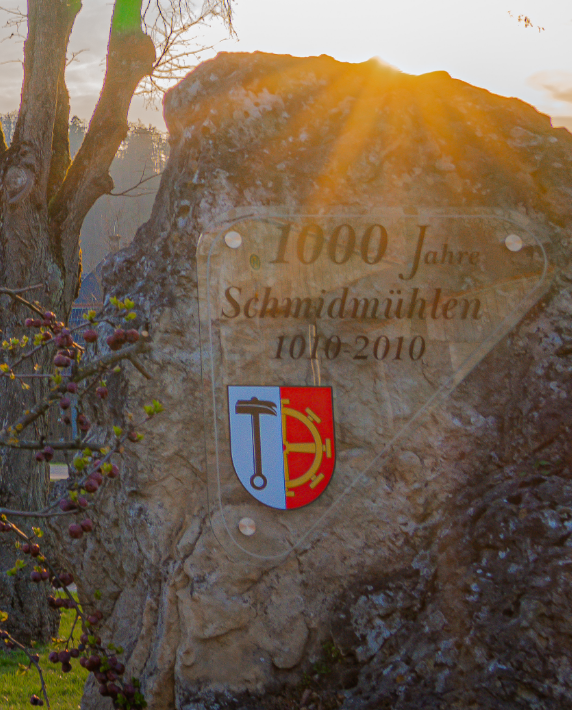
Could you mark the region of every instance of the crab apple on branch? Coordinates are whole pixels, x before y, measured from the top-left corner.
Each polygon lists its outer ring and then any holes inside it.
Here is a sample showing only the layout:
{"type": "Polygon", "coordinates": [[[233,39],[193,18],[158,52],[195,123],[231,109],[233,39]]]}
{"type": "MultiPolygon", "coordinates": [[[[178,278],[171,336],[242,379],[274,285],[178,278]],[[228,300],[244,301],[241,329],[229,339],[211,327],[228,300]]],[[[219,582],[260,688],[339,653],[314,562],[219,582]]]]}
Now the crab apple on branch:
{"type": "MultiPolygon", "coordinates": [[[[106,406],[109,393],[106,378],[113,376],[124,360],[149,377],[139,358],[149,350],[150,340],[146,331],[122,327],[138,319],[134,302],[111,298],[112,311],[101,315],[92,310],[86,314],[84,324],[68,330],[52,313],[43,311],[38,304],[3,288],[2,292],[24,303],[32,312],[44,314],[42,318],[27,318],[23,325],[32,334],[3,341],[0,359],[0,379],[13,388],[28,388],[30,379],[41,378],[48,383],[44,395],[32,407],[16,415],[13,421],[0,431],[0,448],[35,450],[37,462],[50,462],[58,451],[70,455],[66,493],[60,499],[34,511],[18,510],[0,507],[0,532],[13,536],[18,554],[15,564],[7,573],[11,577],[27,573],[32,583],[52,588],[56,593],[47,591],[47,604],[52,610],[69,609],[76,613],[70,636],[59,644],[64,648],[50,652],[49,661],[60,665],[63,673],[71,672],[75,660],[96,677],[101,695],[112,700],[114,707],[137,710],[146,706],[137,678],[125,678],[126,666],[118,657],[124,651],[112,645],[104,647],[98,628],[104,617],[98,606],[100,594],[93,599],[77,601],[71,589],[74,579],[72,572],[61,568],[57,553],[44,545],[44,530],[37,525],[40,520],[67,518],[67,535],[71,544],[76,544],[96,530],[98,500],[121,475],[120,461],[126,446],[135,444],[143,438],[138,429],[164,409],[156,399],[144,407],[139,421],[129,414],[127,427],[116,425],[111,427],[104,446],[100,445],[92,434],[91,411],[106,406]],[[35,437],[36,423],[47,416],[51,410],[64,414],[63,421],[69,431],[71,411],[76,417],[78,434],[70,433],[62,438],[35,437]],[[77,337],[85,331],[94,331],[98,336],[84,347],[77,337]],[[37,366],[40,362],[48,362],[47,371],[37,366]]],[[[24,651],[39,675],[39,694],[30,696],[30,704],[50,707],[48,690],[38,657],[3,628],[9,617],[4,611],[0,617],[0,638],[7,648],[18,648],[24,651]]]]}

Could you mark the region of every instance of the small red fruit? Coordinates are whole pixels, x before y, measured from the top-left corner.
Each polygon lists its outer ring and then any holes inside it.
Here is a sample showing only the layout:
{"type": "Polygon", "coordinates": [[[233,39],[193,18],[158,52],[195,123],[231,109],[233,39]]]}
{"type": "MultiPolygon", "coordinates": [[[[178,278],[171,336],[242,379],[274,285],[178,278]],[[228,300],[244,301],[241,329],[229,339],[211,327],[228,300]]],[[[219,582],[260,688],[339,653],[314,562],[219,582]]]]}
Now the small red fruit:
{"type": "Polygon", "coordinates": [[[101,485],[103,481],[103,477],[100,471],[98,470],[93,472],[92,472],[88,478],[88,480],[90,479],[94,481],[99,485],[101,485]]]}
{"type": "Polygon", "coordinates": [[[78,384],[75,382],[69,382],[66,386],[66,390],[71,393],[73,394],[77,393],[78,389],[78,384]]]}
{"type": "Polygon", "coordinates": [[[78,421],[79,427],[81,431],[88,431],[91,425],[88,418],[83,414],[78,415],[78,421]]]}
{"type": "Polygon", "coordinates": [[[59,662],[64,663],[69,662],[71,656],[70,655],[69,651],[65,650],[58,652],[58,658],[59,662]]]}
{"type": "Polygon", "coordinates": [[[47,462],[51,461],[54,455],[54,449],[50,446],[46,446],[43,451],[44,457],[47,462]]]}
{"type": "Polygon", "coordinates": [[[107,690],[109,694],[109,696],[114,697],[116,697],[120,691],[120,688],[114,683],[108,683],[107,688],[107,690]]]}
{"type": "Polygon", "coordinates": [[[62,397],[59,402],[59,405],[62,410],[68,410],[71,405],[71,400],[67,397],[62,397]]]}
{"type": "Polygon", "coordinates": [[[89,519],[85,519],[80,523],[82,530],[86,533],[91,532],[93,529],[93,522],[89,519]]]}
{"type": "Polygon", "coordinates": [[[97,341],[98,337],[97,333],[95,330],[91,329],[86,329],[83,333],[84,340],[88,343],[92,343],[96,341],[97,341]]]}
{"type": "Polygon", "coordinates": [[[74,523],[69,526],[68,531],[70,536],[74,539],[78,539],[82,537],[83,533],[82,526],[76,523],[74,523]]]}
{"type": "Polygon", "coordinates": [[[131,329],[125,332],[125,341],[131,344],[136,343],[139,339],[139,333],[136,329],[131,329]]]}
{"type": "Polygon", "coordinates": [[[96,389],[96,395],[101,399],[106,399],[108,395],[108,391],[107,387],[103,386],[101,386],[96,389]]]}
{"type": "Polygon", "coordinates": [[[29,543],[24,543],[22,546],[22,552],[25,554],[29,554],[30,552],[31,547],[29,543]]]}
{"type": "Polygon", "coordinates": [[[84,484],[84,489],[89,493],[94,493],[98,490],[99,486],[99,484],[94,480],[90,478],[88,478],[84,484]]]}
{"type": "Polygon", "coordinates": [[[98,655],[93,655],[91,656],[90,656],[87,662],[88,664],[86,667],[91,671],[95,671],[99,669],[101,665],[101,661],[98,655]]]}
{"type": "Polygon", "coordinates": [[[58,368],[64,368],[68,367],[71,363],[71,361],[68,357],[61,354],[58,354],[54,359],[54,365],[58,368]]]}
{"type": "Polygon", "coordinates": [[[40,553],[40,549],[39,545],[35,544],[32,544],[30,548],[30,553],[32,557],[37,557],[40,553]]]}
{"type": "Polygon", "coordinates": [[[69,347],[73,345],[73,338],[70,332],[67,328],[63,328],[55,341],[58,348],[63,348],[69,347]]]}
{"type": "Polygon", "coordinates": [[[59,506],[62,511],[65,512],[69,512],[75,509],[75,504],[69,499],[61,499],[59,502],[59,506]]]}
{"type": "Polygon", "coordinates": [[[39,462],[41,462],[45,461],[45,456],[43,452],[44,451],[40,451],[35,454],[35,460],[39,462]]]}
{"type": "Polygon", "coordinates": [[[124,329],[117,329],[113,334],[106,339],[106,341],[111,350],[114,351],[119,350],[126,341],[126,335],[124,329]]]}
{"type": "Polygon", "coordinates": [[[59,579],[61,583],[65,586],[69,586],[73,583],[74,579],[73,575],[69,572],[64,572],[59,575],[59,579]]]}
{"type": "Polygon", "coordinates": [[[24,323],[25,327],[33,327],[34,321],[34,319],[30,318],[26,318],[24,323]]]}
{"type": "Polygon", "coordinates": [[[30,577],[31,581],[35,583],[39,583],[43,580],[42,579],[41,573],[36,570],[35,570],[31,572],[30,577]]]}

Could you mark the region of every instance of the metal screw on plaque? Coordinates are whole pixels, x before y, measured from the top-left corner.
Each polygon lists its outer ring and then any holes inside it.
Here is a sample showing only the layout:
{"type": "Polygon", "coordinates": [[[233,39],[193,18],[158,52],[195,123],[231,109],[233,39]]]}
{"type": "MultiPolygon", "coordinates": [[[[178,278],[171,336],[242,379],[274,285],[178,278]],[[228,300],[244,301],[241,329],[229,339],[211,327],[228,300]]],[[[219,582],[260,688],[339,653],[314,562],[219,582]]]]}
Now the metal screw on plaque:
{"type": "Polygon", "coordinates": [[[252,536],[256,531],[256,525],[254,521],[250,518],[245,517],[240,520],[238,526],[241,533],[246,536],[252,536]]]}
{"type": "Polygon", "coordinates": [[[228,247],[235,249],[241,246],[242,242],[242,236],[238,232],[234,231],[230,231],[225,235],[224,240],[228,247]]]}
{"type": "Polygon", "coordinates": [[[513,252],[520,251],[523,246],[523,241],[521,237],[515,234],[509,234],[505,240],[505,244],[508,249],[513,252]]]}

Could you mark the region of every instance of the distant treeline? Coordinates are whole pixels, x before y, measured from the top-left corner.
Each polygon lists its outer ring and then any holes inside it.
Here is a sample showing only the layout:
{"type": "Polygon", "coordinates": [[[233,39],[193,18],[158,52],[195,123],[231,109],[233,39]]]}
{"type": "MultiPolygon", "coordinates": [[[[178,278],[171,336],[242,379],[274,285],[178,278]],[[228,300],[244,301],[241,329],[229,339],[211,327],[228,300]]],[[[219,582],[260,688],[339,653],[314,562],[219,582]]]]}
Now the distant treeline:
{"type": "MultiPolygon", "coordinates": [[[[152,126],[146,127],[141,124],[131,124],[128,136],[119,149],[110,171],[115,184],[114,193],[128,193],[122,196],[105,196],[100,198],[88,214],[82,228],[81,238],[83,273],[87,275],[110,252],[127,245],[133,238],[137,228],[149,218],[154,199],[160,180],[159,176],[165,166],[168,154],[168,143],[165,135],[152,126]]],[[[77,153],[87,130],[87,123],[74,115],[70,123],[70,149],[72,157],[77,153]]],[[[10,143],[14,130],[17,117],[16,111],[0,117],[6,140],[10,143]]]]}

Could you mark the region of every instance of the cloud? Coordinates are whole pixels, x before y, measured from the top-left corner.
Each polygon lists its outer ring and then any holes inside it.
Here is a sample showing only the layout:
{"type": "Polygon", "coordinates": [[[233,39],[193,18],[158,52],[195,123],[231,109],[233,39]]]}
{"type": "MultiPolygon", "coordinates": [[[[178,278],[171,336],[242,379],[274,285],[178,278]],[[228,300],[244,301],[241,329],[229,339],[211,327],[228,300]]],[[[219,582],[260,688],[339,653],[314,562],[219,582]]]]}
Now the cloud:
{"type": "Polygon", "coordinates": [[[540,71],[528,77],[527,84],[533,88],[539,90],[546,92],[552,100],[568,103],[572,103],[572,72],[564,71],[540,71]]]}

